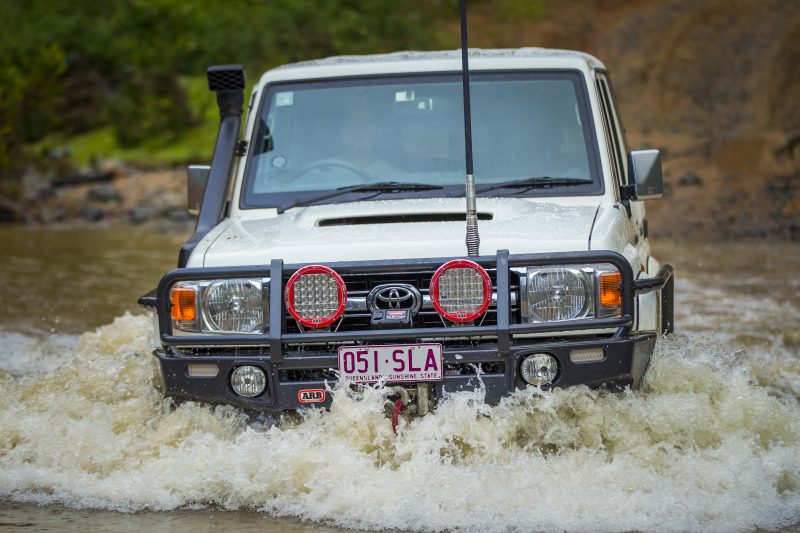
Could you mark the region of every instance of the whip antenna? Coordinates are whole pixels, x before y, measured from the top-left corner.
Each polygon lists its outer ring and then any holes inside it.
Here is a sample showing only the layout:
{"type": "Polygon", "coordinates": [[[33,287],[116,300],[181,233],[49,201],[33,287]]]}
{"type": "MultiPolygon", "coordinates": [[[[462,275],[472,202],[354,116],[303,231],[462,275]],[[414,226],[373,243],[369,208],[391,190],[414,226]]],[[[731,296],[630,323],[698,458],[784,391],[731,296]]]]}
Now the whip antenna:
{"type": "Polygon", "coordinates": [[[471,115],[469,79],[466,0],[460,0],[462,75],[465,141],[466,173],[466,243],[469,256],[479,256],[480,239],[478,231],[476,200],[475,180],[473,172],[472,136],[471,125],[471,115]]]}

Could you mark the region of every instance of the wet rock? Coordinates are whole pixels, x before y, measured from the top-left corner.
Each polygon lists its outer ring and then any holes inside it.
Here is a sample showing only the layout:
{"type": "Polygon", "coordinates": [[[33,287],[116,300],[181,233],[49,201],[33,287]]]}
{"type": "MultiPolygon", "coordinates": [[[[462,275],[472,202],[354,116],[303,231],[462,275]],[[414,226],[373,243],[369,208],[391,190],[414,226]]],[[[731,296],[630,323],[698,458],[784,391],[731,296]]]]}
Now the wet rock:
{"type": "Polygon", "coordinates": [[[50,198],[54,197],[56,195],[56,191],[54,188],[47,186],[30,190],[25,192],[25,196],[24,199],[29,202],[33,202],[50,198]]]}
{"type": "Polygon", "coordinates": [[[66,211],[63,206],[54,206],[44,205],[38,209],[38,217],[41,222],[45,224],[50,224],[63,221],[66,217],[66,211]]]}
{"type": "Polygon", "coordinates": [[[786,230],[786,237],[791,241],[796,242],[800,242],[800,224],[796,223],[791,223],[786,230]]]}
{"type": "Polygon", "coordinates": [[[139,224],[158,217],[161,215],[161,210],[158,206],[147,204],[140,204],[129,211],[128,216],[129,221],[134,224],[139,224]]]}
{"type": "Polygon", "coordinates": [[[190,216],[188,212],[184,209],[173,209],[166,213],[166,218],[172,221],[179,222],[183,222],[189,220],[190,216]]]}
{"type": "Polygon", "coordinates": [[[115,176],[114,172],[107,172],[103,171],[99,172],[93,171],[89,171],[84,173],[79,173],[65,176],[54,179],[52,183],[53,187],[66,187],[88,183],[105,182],[111,181],[115,176]]]}
{"type": "Polygon", "coordinates": [[[90,222],[96,222],[104,218],[106,214],[104,210],[91,206],[87,206],[82,209],[81,216],[82,214],[83,218],[90,222]]]}
{"type": "Polygon", "coordinates": [[[138,223],[157,218],[170,218],[175,211],[185,211],[184,202],[184,195],[176,192],[166,191],[162,189],[145,196],[129,213],[129,218],[131,222],[138,223]]]}
{"type": "Polygon", "coordinates": [[[678,179],[678,184],[681,186],[703,186],[703,180],[697,175],[691,172],[687,172],[678,179]]]}
{"type": "Polygon", "coordinates": [[[793,175],[779,175],[775,176],[765,184],[765,189],[769,194],[773,196],[775,201],[781,200],[786,197],[790,196],[795,186],[795,181],[800,174],[793,175]]]}
{"type": "Polygon", "coordinates": [[[89,190],[87,196],[88,199],[100,202],[114,202],[121,203],[124,199],[122,194],[113,184],[106,184],[94,187],[89,190]]]}

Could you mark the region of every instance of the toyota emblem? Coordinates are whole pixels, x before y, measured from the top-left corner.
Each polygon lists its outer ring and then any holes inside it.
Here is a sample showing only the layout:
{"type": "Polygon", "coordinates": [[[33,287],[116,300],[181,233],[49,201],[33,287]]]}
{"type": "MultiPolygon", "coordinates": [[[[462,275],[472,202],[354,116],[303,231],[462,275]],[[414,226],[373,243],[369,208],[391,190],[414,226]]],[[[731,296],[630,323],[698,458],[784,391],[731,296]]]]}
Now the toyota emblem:
{"type": "Polygon", "coordinates": [[[370,291],[367,297],[367,305],[370,311],[409,309],[414,316],[420,310],[422,303],[422,298],[421,294],[417,288],[411,285],[405,284],[383,284],[375,287],[370,291]]]}

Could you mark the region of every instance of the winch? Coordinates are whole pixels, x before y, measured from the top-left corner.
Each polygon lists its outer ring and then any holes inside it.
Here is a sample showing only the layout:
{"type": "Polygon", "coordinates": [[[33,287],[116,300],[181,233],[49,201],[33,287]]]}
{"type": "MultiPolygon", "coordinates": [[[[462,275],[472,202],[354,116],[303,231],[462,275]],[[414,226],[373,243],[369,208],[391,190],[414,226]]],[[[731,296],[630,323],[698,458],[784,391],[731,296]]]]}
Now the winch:
{"type": "Polygon", "coordinates": [[[402,412],[412,416],[424,416],[429,413],[432,405],[432,383],[417,383],[415,387],[394,386],[386,388],[387,394],[384,409],[387,416],[391,418],[393,431],[397,434],[397,428],[399,421],[399,416],[402,412]]]}

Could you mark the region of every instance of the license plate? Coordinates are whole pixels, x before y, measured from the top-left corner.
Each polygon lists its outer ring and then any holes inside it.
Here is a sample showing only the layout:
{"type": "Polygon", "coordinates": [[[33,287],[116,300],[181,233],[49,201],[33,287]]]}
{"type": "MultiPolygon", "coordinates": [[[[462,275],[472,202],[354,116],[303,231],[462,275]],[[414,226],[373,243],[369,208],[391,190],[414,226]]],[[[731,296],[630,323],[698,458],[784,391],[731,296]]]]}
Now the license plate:
{"type": "Polygon", "coordinates": [[[438,381],[443,379],[442,344],[403,344],[405,345],[343,346],[338,348],[339,375],[341,380],[357,383],[373,383],[382,380],[388,382],[411,382],[438,381]]]}

